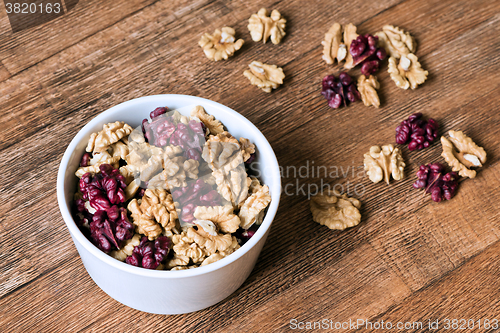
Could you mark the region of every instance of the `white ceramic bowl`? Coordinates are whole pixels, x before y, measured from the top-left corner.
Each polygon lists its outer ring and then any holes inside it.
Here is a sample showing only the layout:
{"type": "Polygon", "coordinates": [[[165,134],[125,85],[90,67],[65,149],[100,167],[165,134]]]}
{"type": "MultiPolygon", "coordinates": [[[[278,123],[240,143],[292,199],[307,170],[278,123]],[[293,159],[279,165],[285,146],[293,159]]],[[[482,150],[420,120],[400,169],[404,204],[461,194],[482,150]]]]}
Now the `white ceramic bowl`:
{"type": "Polygon", "coordinates": [[[182,95],[156,95],[135,99],[115,106],[95,117],[77,133],[67,148],[60,164],[57,181],[57,194],[60,211],[87,271],[98,286],[111,297],[128,306],[142,311],[159,314],[176,314],[192,312],[211,306],[226,298],[242,285],[251,272],[264,244],[277,211],[280,198],[281,182],[277,159],[269,143],[258,129],[251,122],[235,111],[218,103],[197,97],[182,95]],[[255,235],[239,249],[229,256],[209,265],[190,270],[174,271],[161,271],[138,268],[119,261],[102,252],[83,235],[73,220],[70,209],[78,178],[74,175],[91,133],[101,130],[103,124],[119,120],[128,123],[134,127],[139,126],[143,118],[149,118],[149,113],[159,106],[166,106],[172,109],[180,109],[181,113],[189,116],[189,106],[202,105],[208,113],[213,115],[225,125],[233,136],[247,138],[256,145],[258,153],[256,158],[261,172],[260,179],[269,186],[272,199],[264,220],[255,235]]]}

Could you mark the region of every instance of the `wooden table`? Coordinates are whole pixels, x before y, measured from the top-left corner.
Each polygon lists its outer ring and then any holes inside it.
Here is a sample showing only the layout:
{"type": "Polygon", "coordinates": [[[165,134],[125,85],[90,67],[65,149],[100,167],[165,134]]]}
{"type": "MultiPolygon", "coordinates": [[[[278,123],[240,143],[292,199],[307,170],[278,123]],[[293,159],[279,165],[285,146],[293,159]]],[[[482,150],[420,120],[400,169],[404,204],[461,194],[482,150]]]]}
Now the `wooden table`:
{"type": "MultiPolygon", "coordinates": [[[[12,34],[4,8],[0,6],[0,107],[2,111],[0,204],[0,332],[153,332],[255,332],[288,331],[307,322],[327,320],[328,325],[360,320],[397,323],[438,321],[443,331],[446,319],[472,319],[484,326],[485,320],[500,319],[500,191],[500,112],[500,81],[499,2],[474,0],[307,1],[119,0],[114,1],[82,0],[72,11],[47,24],[12,34]],[[393,143],[396,125],[417,110],[439,121],[441,134],[451,129],[463,130],[488,152],[488,161],[475,179],[462,181],[455,199],[437,204],[411,187],[420,164],[442,161],[440,142],[423,151],[411,152],[403,146],[407,178],[398,182],[374,184],[357,172],[336,178],[312,175],[300,178],[284,173],[283,184],[292,184],[284,195],[272,230],[254,271],[244,285],[222,303],[195,313],[171,316],[146,314],[123,306],[103,293],[87,275],[59,212],[56,200],[56,173],[64,150],[77,131],[97,114],[117,104],[140,96],[167,93],[189,94],[208,98],[234,108],[258,126],[271,143],[282,167],[329,166],[359,171],[370,145],[393,143]],[[387,23],[409,30],[418,41],[417,57],[430,74],[426,83],[414,91],[398,89],[388,76],[386,63],[378,74],[382,108],[366,107],[360,102],[338,110],[329,108],[320,93],[320,82],[324,75],[339,72],[341,67],[328,66],[321,60],[323,35],[334,22],[357,24],[359,33],[374,33],[387,23]],[[321,183],[359,186],[363,218],[359,226],[342,232],[332,231],[312,221],[308,199],[298,188],[321,183]],[[214,63],[206,59],[197,43],[202,33],[231,25],[247,43],[231,60],[214,63]],[[252,42],[247,27],[249,17],[261,7],[279,10],[288,21],[285,38],[280,46],[252,42]],[[282,66],[286,75],[284,85],[269,95],[250,85],[242,73],[253,59],[282,66]]],[[[344,324],[344,328],[331,331],[356,331],[344,324]]],[[[370,331],[363,324],[358,331],[370,331]]],[[[404,331],[422,331],[415,327],[404,331]]]]}

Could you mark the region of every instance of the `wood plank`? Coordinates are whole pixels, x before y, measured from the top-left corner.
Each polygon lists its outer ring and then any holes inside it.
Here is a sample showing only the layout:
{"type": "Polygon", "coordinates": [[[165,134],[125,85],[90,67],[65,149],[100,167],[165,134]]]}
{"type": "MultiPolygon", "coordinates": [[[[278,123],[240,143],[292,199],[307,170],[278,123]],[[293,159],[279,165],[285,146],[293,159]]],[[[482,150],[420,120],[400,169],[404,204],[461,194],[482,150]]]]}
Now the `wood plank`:
{"type": "Polygon", "coordinates": [[[92,0],[90,1],[82,1],[68,13],[54,20],[42,25],[15,33],[4,31],[0,36],[0,59],[5,66],[12,74],[16,74],[53,55],[116,23],[147,6],[153,4],[154,0],[115,1],[107,2],[92,0]]]}
{"type": "MultiPolygon", "coordinates": [[[[68,143],[72,134],[78,130],[78,126],[83,122],[80,115],[75,118],[71,118],[70,121],[57,124],[42,131],[39,136],[25,141],[22,145],[25,149],[23,153],[29,153],[26,155],[31,156],[32,163],[26,163],[23,168],[13,168],[8,174],[11,176],[1,182],[5,185],[4,192],[6,194],[14,191],[19,193],[18,199],[7,203],[5,212],[9,212],[9,208],[24,203],[17,209],[7,215],[7,217],[17,216],[21,210],[30,205],[35,205],[35,207],[43,207],[45,202],[37,204],[42,194],[47,191],[43,188],[35,187],[33,190],[39,195],[34,195],[26,188],[24,184],[16,181],[24,175],[30,175],[30,166],[35,164],[36,161],[46,155],[46,152],[38,148],[37,141],[49,139],[47,146],[57,145],[57,142],[62,139],[59,134],[62,128],[66,128],[65,135],[68,143]],[[15,185],[10,188],[9,185],[15,185]],[[71,125],[78,124],[77,126],[71,125]]],[[[49,165],[49,168],[35,171],[29,179],[35,179],[40,176],[47,174],[51,174],[55,176],[56,165],[49,165]]],[[[4,156],[7,165],[19,158],[21,153],[20,151],[16,154],[10,154],[7,149],[4,156]]],[[[107,103],[104,99],[100,105],[106,105],[107,103]]],[[[50,160],[59,160],[60,157],[56,157],[50,160]]],[[[373,192],[380,190],[373,187],[373,192]]],[[[373,128],[374,132],[378,132],[380,130],[373,128]]],[[[280,158],[281,156],[281,151],[277,151],[280,158]]],[[[304,152],[303,157],[307,157],[307,153],[304,152]]],[[[98,108],[93,108],[93,110],[98,110],[98,108]]],[[[87,109],[87,116],[93,113],[89,114],[87,109]]],[[[284,155],[287,150],[283,150],[284,155]]],[[[297,204],[294,201],[292,205],[297,204]]],[[[362,152],[357,155],[361,156],[362,152]]],[[[54,180],[49,182],[55,182],[55,177],[54,180]]],[[[7,198],[4,194],[3,198],[7,198]]],[[[379,203],[375,202],[375,206],[379,203]]],[[[12,220],[8,217],[7,220],[12,220]]]]}
{"type": "MultiPolygon", "coordinates": [[[[431,285],[410,297],[400,304],[384,314],[370,319],[371,322],[384,320],[384,322],[390,321],[394,323],[399,322],[421,322],[428,326],[428,320],[434,322],[439,319],[439,329],[443,331],[446,324],[445,319],[467,319],[472,319],[476,322],[473,331],[480,331],[477,320],[481,319],[481,331],[497,331],[492,329],[484,328],[484,320],[498,319],[500,315],[500,310],[498,292],[500,286],[498,277],[499,273],[500,249],[500,242],[495,242],[483,252],[472,258],[450,274],[435,282],[431,285]]],[[[421,332],[415,329],[406,332],[421,332]]]]}
{"type": "MultiPolygon", "coordinates": [[[[457,0],[429,1],[410,0],[333,2],[273,1],[242,2],[238,1],[135,1],[98,4],[93,0],[45,26],[58,28],[52,32],[42,27],[10,37],[3,33],[9,22],[0,9],[0,108],[3,117],[0,132],[0,311],[0,326],[10,332],[41,331],[240,331],[287,331],[293,318],[303,321],[363,319],[400,321],[498,316],[498,288],[495,278],[498,264],[500,161],[500,115],[495,111],[500,99],[499,60],[499,44],[494,42],[499,32],[499,2],[457,0]],[[64,148],[81,126],[101,111],[132,98],[155,93],[188,93],[212,99],[234,108],[258,125],[274,148],[281,166],[301,167],[308,161],[319,165],[360,168],[363,155],[371,145],[394,142],[394,128],[411,113],[420,111],[439,120],[442,133],[450,129],[462,129],[488,151],[488,161],[475,180],[463,180],[453,201],[437,204],[410,187],[420,163],[442,161],[440,143],[418,153],[402,148],[407,164],[407,179],[390,185],[374,184],[358,173],[333,178],[308,175],[299,179],[299,186],[318,183],[323,177],[331,184],[364,186],[361,225],[343,232],[332,231],[312,222],[306,197],[299,193],[283,196],[277,217],[257,265],[246,283],[224,302],[196,313],[174,316],[159,316],[137,312],[110,299],[94,284],[85,271],[59,214],[55,193],[55,176],[64,148]],[[428,81],[415,92],[397,89],[385,70],[380,73],[382,109],[365,108],[360,102],[346,109],[330,110],[318,92],[322,76],[342,70],[323,63],[321,41],[332,22],[357,23],[359,33],[374,32],[387,22],[408,29],[418,39],[418,57],[431,74],[428,81]],[[248,17],[262,6],[279,10],[288,20],[287,35],[280,46],[251,42],[246,28],[248,17]],[[197,44],[200,35],[225,25],[233,26],[246,43],[236,56],[225,62],[213,63],[205,58],[197,44]],[[287,76],[284,86],[268,95],[249,85],[241,73],[253,59],[282,65],[287,76]],[[90,5],[103,10],[87,11],[90,5]]],[[[284,183],[295,182],[295,177],[285,176],[284,183]]]]}
{"type": "Polygon", "coordinates": [[[22,290],[17,290],[13,293],[13,297],[5,298],[0,300],[0,327],[9,332],[25,332],[36,328],[36,332],[51,332],[76,331],[87,323],[102,316],[98,315],[101,306],[124,307],[109,297],[95,285],[84,269],[79,257],[75,256],[64,262],[55,270],[43,276],[35,283],[29,284],[22,290]],[[75,281],[68,284],[68,280],[75,281]]]}

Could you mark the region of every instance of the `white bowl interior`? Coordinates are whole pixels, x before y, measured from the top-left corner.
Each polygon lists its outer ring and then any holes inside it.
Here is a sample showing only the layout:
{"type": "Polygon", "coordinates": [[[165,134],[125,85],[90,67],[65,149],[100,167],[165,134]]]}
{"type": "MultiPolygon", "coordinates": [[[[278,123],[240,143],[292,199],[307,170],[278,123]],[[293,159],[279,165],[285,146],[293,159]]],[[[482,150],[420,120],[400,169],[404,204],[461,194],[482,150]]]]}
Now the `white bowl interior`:
{"type": "Polygon", "coordinates": [[[156,95],[135,99],[115,106],[97,116],[81,129],[70,143],[62,159],[58,173],[57,188],[58,201],[63,218],[74,240],[104,262],[129,273],[154,277],[180,278],[208,273],[229,264],[243,255],[262,238],[272,223],[278,207],[281,191],[281,181],[278,163],[275,155],[269,143],[264,136],[251,122],[235,111],[218,103],[198,97],[183,95],[156,95]],[[272,199],[264,220],[255,235],[241,248],[234,253],[212,264],[194,269],[179,271],[163,271],[149,270],[128,265],[113,258],[102,252],[96,247],[80,232],[71,215],[70,209],[78,179],[74,174],[77,169],[91,133],[101,130],[104,123],[118,121],[124,121],[134,127],[139,126],[144,118],[149,118],[150,112],[159,106],[165,106],[172,110],[176,109],[184,115],[189,115],[191,108],[197,105],[203,106],[208,113],[213,115],[225,125],[230,133],[237,138],[242,137],[247,138],[257,146],[257,155],[256,159],[260,180],[269,187],[272,199]]]}

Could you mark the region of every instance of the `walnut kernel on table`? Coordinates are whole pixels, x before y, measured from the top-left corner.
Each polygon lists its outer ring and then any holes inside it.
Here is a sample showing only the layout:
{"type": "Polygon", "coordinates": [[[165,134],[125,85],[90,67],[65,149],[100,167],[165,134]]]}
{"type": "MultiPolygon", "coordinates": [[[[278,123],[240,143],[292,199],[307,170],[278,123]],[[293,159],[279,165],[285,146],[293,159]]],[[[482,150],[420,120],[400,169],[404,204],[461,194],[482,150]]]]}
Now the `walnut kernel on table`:
{"type": "Polygon", "coordinates": [[[354,67],[354,60],[349,50],[350,50],[350,46],[353,40],[355,40],[358,36],[357,32],[357,28],[358,27],[354,26],[351,22],[344,27],[344,33],[343,37],[345,46],[346,44],[347,52],[346,61],[344,65],[345,69],[350,69],[354,67]]]}
{"type": "Polygon", "coordinates": [[[354,198],[350,198],[345,194],[341,195],[336,191],[329,190],[316,195],[311,198],[310,204],[310,208],[315,222],[325,225],[329,228],[335,230],[341,230],[358,225],[361,219],[361,215],[359,211],[361,205],[360,201],[354,198]]]}
{"type": "Polygon", "coordinates": [[[388,185],[389,183],[391,175],[396,180],[401,180],[404,176],[404,169],[406,165],[403,159],[399,148],[396,148],[391,144],[380,146],[372,146],[369,152],[364,155],[364,167],[370,180],[375,183],[380,182],[383,178],[388,185]]]}
{"type": "Polygon", "coordinates": [[[203,50],[208,59],[215,61],[218,61],[223,59],[226,60],[235,53],[234,52],[240,49],[244,43],[243,39],[236,40],[234,36],[235,36],[235,29],[228,27],[224,27],[220,30],[216,29],[213,35],[206,33],[202,36],[198,44],[202,47],[203,50]]]}
{"type": "Polygon", "coordinates": [[[213,115],[209,115],[202,106],[197,106],[192,109],[191,114],[190,112],[191,117],[197,117],[208,129],[210,134],[215,135],[224,132],[224,128],[221,122],[214,117],[213,115]]]}
{"type": "Polygon", "coordinates": [[[380,105],[380,100],[377,93],[376,89],[380,89],[380,85],[375,76],[371,75],[367,79],[365,75],[361,75],[358,80],[357,88],[361,96],[361,98],[365,106],[369,106],[374,105],[377,109],[380,105]]]}
{"type": "Polygon", "coordinates": [[[458,172],[460,176],[464,177],[475,178],[476,174],[476,171],[470,168],[477,167],[481,167],[486,161],[486,153],[484,149],[473,142],[471,138],[467,136],[461,131],[456,131],[450,130],[448,133],[451,137],[448,139],[442,135],[441,139],[443,150],[442,155],[448,164],[452,167],[452,171],[458,172]]]}
{"type": "Polygon", "coordinates": [[[428,72],[422,68],[420,62],[419,64],[418,59],[414,54],[410,54],[406,55],[402,55],[398,64],[395,57],[390,57],[388,65],[388,71],[392,80],[396,83],[397,86],[403,89],[409,89],[407,88],[415,89],[421,84],[425,82],[427,78],[428,72]]]}
{"type": "Polygon", "coordinates": [[[249,79],[251,84],[256,86],[266,92],[270,93],[274,89],[278,88],[279,85],[283,84],[283,80],[285,77],[282,68],[278,67],[275,65],[271,65],[256,61],[253,61],[249,66],[250,70],[245,70],[243,74],[249,79]]]}
{"type": "Polygon", "coordinates": [[[87,152],[103,152],[107,150],[111,145],[117,142],[126,136],[127,136],[134,130],[131,126],[121,121],[117,121],[113,123],[104,124],[102,130],[96,133],[92,133],[89,139],[86,149],[87,152]]]}
{"type": "Polygon", "coordinates": [[[415,53],[417,45],[413,37],[407,32],[397,27],[390,25],[385,25],[380,32],[374,34],[379,38],[379,46],[384,47],[388,55],[397,59],[401,58],[401,56],[410,54],[411,53],[415,53]]]}
{"type": "Polygon", "coordinates": [[[340,62],[346,58],[347,54],[347,49],[346,45],[342,41],[342,26],[338,23],[334,23],[325,35],[325,39],[326,40],[322,41],[323,48],[324,46],[322,59],[328,64],[333,64],[335,59],[340,63],[340,62]]]}
{"type": "Polygon", "coordinates": [[[279,44],[282,38],[286,35],[285,31],[286,19],[282,18],[278,10],[273,10],[269,16],[267,9],[261,8],[257,14],[252,14],[249,20],[248,28],[250,32],[253,41],[256,42],[262,40],[264,44],[270,36],[271,38],[271,42],[274,44],[279,44]]]}
{"type": "Polygon", "coordinates": [[[349,52],[349,48],[352,41],[357,38],[356,27],[352,24],[346,25],[343,32],[342,26],[338,23],[334,23],[325,35],[324,41],[322,41],[323,49],[323,54],[322,59],[328,64],[333,64],[336,58],[338,63],[346,59],[346,68],[353,68],[353,59],[349,52]]]}

